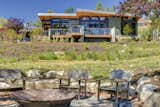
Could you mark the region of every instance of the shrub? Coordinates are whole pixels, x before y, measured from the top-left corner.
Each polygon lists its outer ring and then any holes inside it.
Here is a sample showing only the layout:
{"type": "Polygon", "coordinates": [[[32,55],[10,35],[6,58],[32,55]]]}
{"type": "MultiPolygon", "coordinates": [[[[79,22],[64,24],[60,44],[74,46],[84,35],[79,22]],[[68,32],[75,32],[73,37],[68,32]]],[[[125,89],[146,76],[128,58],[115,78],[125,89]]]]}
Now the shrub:
{"type": "Polygon", "coordinates": [[[149,28],[143,28],[145,29],[140,29],[139,33],[140,37],[140,40],[151,40],[151,29],[149,28]]]}
{"type": "Polygon", "coordinates": [[[12,41],[17,39],[17,34],[14,30],[10,29],[6,31],[5,35],[6,35],[5,39],[7,40],[11,40],[12,41]]]}
{"type": "Polygon", "coordinates": [[[74,51],[69,51],[71,52],[66,52],[65,55],[65,59],[71,61],[72,60],[76,60],[78,56],[78,54],[74,51]]]}
{"type": "Polygon", "coordinates": [[[17,40],[22,40],[23,39],[23,35],[22,34],[18,34],[17,36],[17,40]]]}
{"type": "Polygon", "coordinates": [[[53,53],[43,53],[39,55],[39,59],[42,60],[57,60],[59,58],[53,53]]]}
{"type": "Polygon", "coordinates": [[[23,30],[24,26],[24,20],[19,18],[9,18],[6,24],[5,25],[6,28],[14,30],[16,33],[19,33],[22,28],[23,30]]]}
{"type": "Polygon", "coordinates": [[[133,28],[128,24],[126,24],[123,29],[123,34],[128,35],[129,35],[133,32],[133,28]]]}
{"type": "Polygon", "coordinates": [[[37,37],[41,35],[43,31],[42,32],[42,28],[36,28],[32,30],[31,36],[32,40],[37,40],[39,38],[37,37]]]}

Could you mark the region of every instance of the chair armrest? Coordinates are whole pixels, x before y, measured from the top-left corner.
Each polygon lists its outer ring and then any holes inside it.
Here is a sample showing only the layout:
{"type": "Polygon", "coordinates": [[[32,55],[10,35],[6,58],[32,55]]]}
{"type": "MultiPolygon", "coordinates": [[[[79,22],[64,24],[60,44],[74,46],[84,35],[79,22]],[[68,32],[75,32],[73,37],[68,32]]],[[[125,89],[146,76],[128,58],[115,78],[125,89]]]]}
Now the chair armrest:
{"type": "Polygon", "coordinates": [[[113,82],[119,82],[117,83],[125,82],[129,83],[130,81],[125,80],[121,79],[109,79],[113,82]]]}
{"type": "Polygon", "coordinates": [[[96,79],[96,81],[101,81],[109,79],[107,78],[98,78],[100,79],[96,79]]]}

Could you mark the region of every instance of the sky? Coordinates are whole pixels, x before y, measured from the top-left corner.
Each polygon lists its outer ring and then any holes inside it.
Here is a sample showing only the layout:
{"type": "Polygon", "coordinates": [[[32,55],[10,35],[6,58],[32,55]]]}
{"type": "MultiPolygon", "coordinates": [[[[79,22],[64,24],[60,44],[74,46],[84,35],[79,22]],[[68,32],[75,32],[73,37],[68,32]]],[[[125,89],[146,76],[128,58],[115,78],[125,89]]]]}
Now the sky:
{"type": "Polygon", "coordinates": [[[50,9],[55,11],[53,12],[65,12],[63,11],[72,6],[75,10],[76,8],[85,9],[95,9],[96,5],[99,1],[102,2],[104,8],[105,7],[112,7],[114,5],[118,5],[121,0],[0,0],[0,17],[6,18],[15,17],[24,19],[25,22],[32,21],[36,21],[38,19],[37,14],[38,13],[47,12],[49,8],[50,9]]]}

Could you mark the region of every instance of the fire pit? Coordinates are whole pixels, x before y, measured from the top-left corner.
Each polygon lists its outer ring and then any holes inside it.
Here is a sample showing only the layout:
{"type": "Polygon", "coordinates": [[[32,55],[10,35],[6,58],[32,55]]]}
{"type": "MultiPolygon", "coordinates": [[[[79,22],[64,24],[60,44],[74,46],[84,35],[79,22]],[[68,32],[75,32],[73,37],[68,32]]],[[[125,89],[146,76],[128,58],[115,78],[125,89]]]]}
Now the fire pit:
{"type": "Polygon", "coordinates": [[[72,100],[75,98],[76,94],[74,92],[64,91],[66,90],[50,89],[44,89],[38,90],[40,89],[33,89],[35,90],[31,89],[33,90],[24,90],[13,92],[12,97],[13,95],[13,97],[20,105],[20,107],[69,107],[72,100]]]}

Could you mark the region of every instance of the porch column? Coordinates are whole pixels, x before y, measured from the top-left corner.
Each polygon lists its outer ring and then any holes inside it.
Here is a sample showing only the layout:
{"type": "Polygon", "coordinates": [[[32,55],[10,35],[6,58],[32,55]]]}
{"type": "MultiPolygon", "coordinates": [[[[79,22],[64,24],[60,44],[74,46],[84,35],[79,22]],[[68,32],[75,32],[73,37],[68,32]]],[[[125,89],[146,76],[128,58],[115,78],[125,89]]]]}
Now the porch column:
{"type": "Polygon", "coordinates": [[[49,27],[48,32],[48,38],[50,41],[51,37],[51,29],[49,27]]]}
{"type": "Polygon", "coordinates": [[[116,40],[116,28],[114,26],[111,30],[111,42],[115,42],[116,40]]]}
{"type": "Polygon", "coordinates": [[[84,30],[84,26],[81,26],[80,29],[80,34],[83,36],[80,38],[82,43],[83,41],[84,43],[84,37],[85,35],[84,30]]]}

